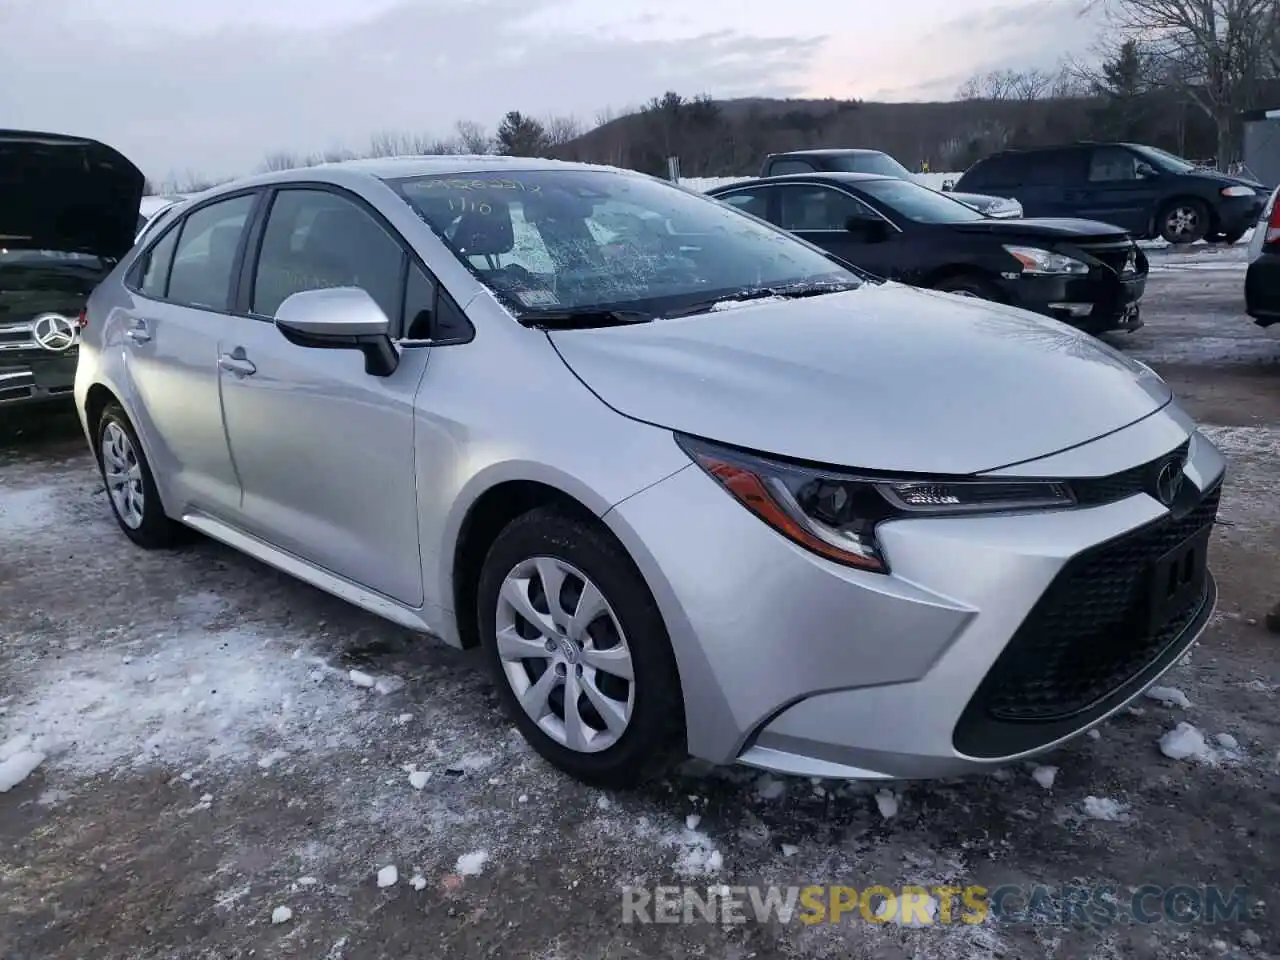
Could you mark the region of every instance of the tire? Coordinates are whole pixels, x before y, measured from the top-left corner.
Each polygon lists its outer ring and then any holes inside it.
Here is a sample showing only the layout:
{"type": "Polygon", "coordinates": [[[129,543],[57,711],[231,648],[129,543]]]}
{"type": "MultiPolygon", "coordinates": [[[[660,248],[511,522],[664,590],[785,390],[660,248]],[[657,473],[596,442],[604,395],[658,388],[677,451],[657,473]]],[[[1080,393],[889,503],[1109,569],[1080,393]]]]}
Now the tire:
{"type": "Polygon", "coordinates": [[[684,717],[681,688],[669,637],[656,603],[628,555],[599,525],[555,508],[538,508],[512,521],[496,538],[483,564],[477,592],[477,612],[483,650],[504,707],[531,746],[551,764],[583,783],[603,788],[626,788],[657,774],[683,753],[684,717]],[[587,623],[589,638],[572,626],[558,631],[546,623],[548,604],[541,570],[563,578],[558,593],[562,626],[569,610],[586,592],[584,581],[595,587],[606,605],[587,623]],[[586,662],[590,657],[602,662],[601,650],[616,663],[629,651],[631,682],[586,662]],[[565,722],[569,681],[584,692],[574,702],[588,729],[565,722]],[[588,688],[598,697],[607,697],[616,726],[611,730],[588,698],[588,688]],[[515,612],[512,596],[530,601],[533,616],[543,615],[540,628],[515,612]],[[538,719],[520,703],[532,693],[539,704],[538,719]],[[590,639],[586,654],[573,638],[590,639]],[[570,730],[582,730],[582,737],[572,738],[570,730]],[[499,630],[505,638],[500,653],[499,630]]]}
{"type": "Polygon", "coordinates": [[[1208,207],[1203,201],[1192,198],[1173,200],[1162,208],[1157,220],[1157,228],[1160,236],[1170,244],[1179,245],[1194,243],[1205,238],[1209,234],[1211,223],[1211,215],[1208,207]]]}
{"type": "Polygon", "coordinates": [[[185,528],[171,520],[164,512],[152,473],[136,433],[124,410],[118,404],[109,404],[104,410],[96,428],[98,463],[113,514],[122,531],[135,544],[145,549],[164,549],[178,543],[185,528]]]}
{"type": "Polygon", "coordinates": [[[999,302],[1002,298],[992,284],[980,277],[969,274],[961,274],[944,278],[933,285],[933,289],[964,296],[999,302]]]}

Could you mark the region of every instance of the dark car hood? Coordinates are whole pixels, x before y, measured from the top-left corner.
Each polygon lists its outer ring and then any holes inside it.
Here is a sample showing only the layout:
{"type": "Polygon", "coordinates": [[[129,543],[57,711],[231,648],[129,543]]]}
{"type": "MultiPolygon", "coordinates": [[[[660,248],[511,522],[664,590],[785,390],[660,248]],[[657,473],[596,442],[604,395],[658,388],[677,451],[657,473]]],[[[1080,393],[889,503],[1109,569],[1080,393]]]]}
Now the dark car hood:
{"type": "Polygon", "coordinates": [[[1251,187],[1261,194],[1267,195],[1271,192],[1270,188],[1255,180],[1209,170],[1204,171],[1198,170],[1182,175],[1211,182],[1216,185],[1228,186],[1241,185],[1251,187]]]}
{"type": "Polygon", "coordinates": [[[0,212],[0,248],[76,252],[119,260],[134,244],[145,180],[141,171],[116,150],[97,141],[65,135],[0,129],[0,212]]]}
{"type": "Polygon", "coordinates": [[[1088,240],[1113,241],[1124,239],[1128,235],[1123,229],[1103,222],[1069,218],[1033,218],[1007,220],[995,219],[966,222],[950,225],[955,231],[963,233],[980,233],[1008,239],[1021,238],[1061,239],[1076,242],[1088,240]]]}
{"type": "Polygon", "coordinates": [[[571,370],[610,407],[632,418],[717,441],[803,460],[868,469],[943,474],[977,473],[1044,456],[1118,430],[1152,414],[1170,401],[1170,389],[1147,369],[1087,334],[1035,314],[979,300],[887,283],[810,299],[747,302],[724,311],[619,328],[551,332],[549,336],[571,370]]]}

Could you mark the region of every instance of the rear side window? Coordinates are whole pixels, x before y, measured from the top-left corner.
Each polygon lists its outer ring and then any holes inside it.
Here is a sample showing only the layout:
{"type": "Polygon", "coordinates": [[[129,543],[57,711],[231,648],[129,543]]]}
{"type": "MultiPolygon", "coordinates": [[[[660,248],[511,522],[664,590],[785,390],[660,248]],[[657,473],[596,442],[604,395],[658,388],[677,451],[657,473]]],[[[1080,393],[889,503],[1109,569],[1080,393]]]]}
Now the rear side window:
{"type": "Polygon", "coordinates": [[[1028,185],[1045,186],[1063,185],[1080,180],[1079,174],[1082,167],[1081,156],[1078,151],[1059,151],[1033,154],[1026,156],[1023,171],[1023,182],[1028,185]]]}
{"type": "Polygon", "coordinates": [[[1107,146],[1095,148],[1092,152],[1089,169],[1089,181],[1097,182],[1135,181],[1139,179],[1138,170],[1138,156],[1129,150],[1119,147],[1107,146]]]}
{"type": "Polygon", "coordinates": [[[140,293],[152,299],[164,299],[168,293],[166,289],[170,270],[180,231],[176,228],[170,230],[146,252],[138,288],[140,293]]]}
{"type": "Polygon", "coordinates": [[[767,196],[761,193],[742,191],[733,194],[721,196],[717,198],[728,205],[763,219],[767,219],[768,209],[768,203],[767,196]]]}
{"type": "Polygon", "coordinates": [[[1020,157],[1010,154],[993,156],[979,161],[963,174],[957,188],[963,184],[963,189],[967,190],[971,188],[977,189],[992,186],[1014,185],[1021,181],[1020,157]]]}
{"type": "Polygon", "coordinates": [[[254,194],[234,197],[202,207],[187,216],[182,226],[174,255],[168,283],[167,299],[173,302],[223,312],[229,309],[230,283],[240,240],[256,199],[254,194]]]}
{"type": "Polygon", "coordinates": [[[770,176],[810,173],[815,172],[815,166],[808,161],[792,159],[783,159],[771,161],[768,172],[770,176]]]}

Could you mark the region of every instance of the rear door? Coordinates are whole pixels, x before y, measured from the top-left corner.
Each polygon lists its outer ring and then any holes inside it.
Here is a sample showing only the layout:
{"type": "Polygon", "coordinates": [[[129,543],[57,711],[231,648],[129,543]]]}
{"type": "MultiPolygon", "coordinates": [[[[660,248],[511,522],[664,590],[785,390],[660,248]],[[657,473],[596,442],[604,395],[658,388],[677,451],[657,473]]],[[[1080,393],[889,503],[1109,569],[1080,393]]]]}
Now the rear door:
{"type": "Polygon", "coordinates": [[[233,516],[240,500],[240,490],[223,428],[219,395],[218,342],[225,332],[233,272],[246,228],[260,194],[250,191],[200,206],[164,231],[135,263],[126,282],[134,297],[127,307],[111,319],[119,331],[129,387],[133,395],[133,415],[156,473],[163,477],[175,512],[194,506],[220,516],[233,516]]]}
{"type": "Polygon", "coordinates": [[[401,331],[405,310],[411,319],[431,307],[436,285],[391,227],[357,197],[337,188],[318,184],[278,189],[255,238],[241,278],[240,315],[230,318],[217,345],[226,431],[244,492],[239,513],[247,532],[345,579],[413,607],[423,602],[414,453],[414,398],[431,350],[426,345],[402,349],[398,369],[387,378],[369,375],[360,351],[302,348],[287,341],[272,322],[276,309],[292,293],[325,287],[356,286],[368,292],[401,331]]]}
{"type": "Polygon", "coordinates": [[[1032,152],[1020,157],[1020,172],[1023,181],[1017,192],[1017,198],[1024,208],[1024,216],[1054,218],[1079,216],[1073,197],[1083,184],[1086,176],[1086,151],[1073,148],[1032,152]]]}
{"type": "Polygon", "coordinates": [[[1138,235],[1146,235],[1160,191],[1158,181],[1144,178],[1139,174],[1141,158],[1131,150],[1118,146],[1098,146],[1090,150],[1085,182],[1068,196],[1074,209],[1073,216],[1110,223],[1138,235]]]}

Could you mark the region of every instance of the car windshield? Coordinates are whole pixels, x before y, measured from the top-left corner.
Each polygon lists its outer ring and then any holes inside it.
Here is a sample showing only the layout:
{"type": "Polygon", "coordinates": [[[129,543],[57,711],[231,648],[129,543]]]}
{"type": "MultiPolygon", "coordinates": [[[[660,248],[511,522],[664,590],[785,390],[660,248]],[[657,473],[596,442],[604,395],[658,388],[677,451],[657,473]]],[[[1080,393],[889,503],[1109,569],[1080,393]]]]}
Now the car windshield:
{"type": "Polygon", "coordinates": [[[858,188],[893,211],[911,220],[922,223],[940,224],[972,222],[988,219],[984,214],[969,206],[938,192],[909,181],[883,179],[862,181],[857,184],[858,188]]]}
{"type": "Polygon", "coordinates": [[[708,197],[653,179],[605,170],[570,169],[421,176],[388,181],[467,267],[513,311],[582,311],[607,308],[642,311],[655,316],[713,298],[747,291],[810,284],[857,285],[860,278],[808,244],[708,197]]]}
{"type": "Polygon", "coordinates": [[[1199,169],[1196,165],[1180,157],[1158,148],[1145,146],[1136,146],[1132,149],[1159,169],[1175,173],[1186,173],[1199,169]]]}
{"type": "Polygon", "coordinates": [[[910,180],[911,174],[905,167],[887,154],[870,152],[866,153],[837,155],[831,157],[829,161],[830,166],[834,171],[872,174],[910,180]]]}

